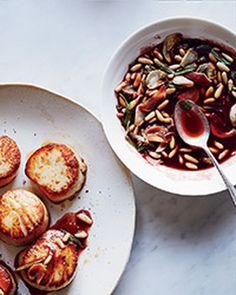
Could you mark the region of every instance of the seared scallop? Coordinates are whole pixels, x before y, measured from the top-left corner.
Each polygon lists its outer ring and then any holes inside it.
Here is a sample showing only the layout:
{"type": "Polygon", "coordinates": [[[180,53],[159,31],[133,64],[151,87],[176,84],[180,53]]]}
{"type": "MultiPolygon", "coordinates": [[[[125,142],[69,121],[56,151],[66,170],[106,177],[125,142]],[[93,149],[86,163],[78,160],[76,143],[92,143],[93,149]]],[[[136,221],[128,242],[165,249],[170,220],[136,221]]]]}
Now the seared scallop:
{"type": "Polygon", "coordinates": [[[69,198],[71,198],[82,189],[86,179],[86,175],[87,167],[83,159],[78,156],[69,146],[62,144],[51,143],[40,148],[31,155],[26,164],[25,173],[37,186],[49,200],[55,203],[59,203],[69,198]]]}
{"type": "Polygon", "coordinates": [[[19,149],[15,141],[7,136],[1,136],[0,139],[0,187],[2,187],[8,184],[16,177],[18,169],[20,165],[21,158],[21,154],[19,149]]]}
{"type": "Polygon", "coordinates": [[[17,287],[16,284],[15,280],[10,270],[10,269],[0,262],[0,295],[14,295],[16,292],[17,287]]]}
{"type": "Polygon", "coordinates": [[[59,290],[67,286],[73,280],[76,270],[79,252],[78,251],[78,245],[75,241],[76,239],[71,235],[62,231],[52,229],[44,233],[33,245],[28,247],[21,252],[20,253],[17,258],[17,271],[19,272],[23,280],[28,284],[38,289],[50,292],[59,290]]]}
{"type": "Polygon", "coordinates": [[[15,190],[10,190],[3,194],[0,198],[0,238],[7,243],[18,246],[27,244],[31,242],[36,238],[46,231],[49,221],[48,212],[43,202],[34,194],[28,191],[21,189],[17,189],[15,190]]]}

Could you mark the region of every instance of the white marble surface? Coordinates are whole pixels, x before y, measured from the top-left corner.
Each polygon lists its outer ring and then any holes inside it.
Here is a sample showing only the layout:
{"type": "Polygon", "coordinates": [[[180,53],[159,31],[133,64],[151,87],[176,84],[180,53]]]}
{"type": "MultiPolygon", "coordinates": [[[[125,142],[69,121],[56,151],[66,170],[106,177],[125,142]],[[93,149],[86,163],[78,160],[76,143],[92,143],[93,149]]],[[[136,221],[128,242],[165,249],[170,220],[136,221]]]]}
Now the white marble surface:
{"type": "MultiPolygon", "coordinates": [[[[96,1],[54,0],[46,1],[0,0],[0,82],[25,82],[36,83],[73,98],[86,106],[99,116],[100,90],[103,72],[112,53],[122,40],[139,27],[149,22],[170,16],[201,16],[219,22],[236,31],[236,1],[140,1],[110,0],[96,1]]],[[[177,197],[153,188],[134,177],[134,181],[137,204],[137,226],[131,258],[127,268],[114,294],[119,295],[139,294],[172,295],[208,295],[235,294],[236,281],[236,211],[232,207],[226,193],[204,198],[177,197]]]]}

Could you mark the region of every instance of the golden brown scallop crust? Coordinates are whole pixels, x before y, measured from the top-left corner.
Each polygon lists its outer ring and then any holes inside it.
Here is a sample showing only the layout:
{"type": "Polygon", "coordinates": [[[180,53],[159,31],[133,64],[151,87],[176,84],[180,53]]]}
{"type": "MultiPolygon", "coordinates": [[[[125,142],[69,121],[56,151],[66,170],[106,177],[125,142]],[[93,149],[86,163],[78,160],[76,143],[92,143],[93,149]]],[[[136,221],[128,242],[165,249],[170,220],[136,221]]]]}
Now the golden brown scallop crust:
{"type": "Polygon", "coordinates": [[[49,220],[48,212],[44,204],[37,196],[30,192],[22,189],[17,189],[15,190],[10,190],[3,194],[0,198],[0,238],[7,243],[11,244],[16,246],[25,245],[31,242],[36,238],[46,231],[48,226],[49,220]]]}
{"type": "Polygon", "coordinates": [[[38,289],[48,291],[56,291],[65,287],[73,280],[76,270],[78,258],[77,245],[68,238],[68,234],[59,230],[48,230],[32,245],[23,250],[17,257],[17,270],[26,283],[38,289]]]}
{"type": "Polygon", "coordinates": [[[10,183],[16,176],[21,160],[21,154],[19,149],[15,141],[7,136],[1,136],[0,139],[0,187],[2,187],[10,183]]]}
{"type": "Polygon", "coordinates": [[[16,292],[17,287],[16,284],[15,280],[10,270],[4,265],[0,262],[0,294],[9,295],[14,295],[16,292]]]}
{"type": "Polygon", "coordinates": [[[85,182],[87,167],[83,159],[80,158],[71,148],[64,144],[50,143],[38,149],[31,155],[26,164],[25,173],[49,199],[50,200],[55,203],[59,203],[74,196],[78,192],[81,190],[85,182]]]}

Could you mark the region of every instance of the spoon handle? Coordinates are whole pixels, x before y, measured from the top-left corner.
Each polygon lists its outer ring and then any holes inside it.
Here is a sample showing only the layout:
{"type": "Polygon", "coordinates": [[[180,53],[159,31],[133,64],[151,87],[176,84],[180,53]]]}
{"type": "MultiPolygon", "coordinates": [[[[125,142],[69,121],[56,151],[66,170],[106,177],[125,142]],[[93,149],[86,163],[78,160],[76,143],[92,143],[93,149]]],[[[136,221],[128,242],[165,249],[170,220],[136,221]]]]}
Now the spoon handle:
{"type": "Polygon", "coordinates": [[[236,190],[234,186],[229,180],[225,174],[222,170],[218,162],[214,156],[208,148],[207,146],[203,148],[207,154],[212,161],[212,162],[217,169],[223,180],[229,192],[234,205],[235,207],[236,205],[236,190]]]}

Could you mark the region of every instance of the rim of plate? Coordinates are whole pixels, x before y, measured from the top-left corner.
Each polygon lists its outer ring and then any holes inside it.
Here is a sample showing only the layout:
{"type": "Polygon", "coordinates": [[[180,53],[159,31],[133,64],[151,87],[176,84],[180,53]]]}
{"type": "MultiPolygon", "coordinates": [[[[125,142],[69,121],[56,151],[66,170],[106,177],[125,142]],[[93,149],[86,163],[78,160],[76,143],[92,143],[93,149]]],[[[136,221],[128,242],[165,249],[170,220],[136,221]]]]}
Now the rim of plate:
{"type": "MultiPolygon", "coordinates": [[[[109,294],[110,294],[114,291],[118,284],[127,266],[130,257],[133,244],[135,231],[136,211],[136,206],[134,192],[134,188],[133,183],[130,172],[127,167],[125,167],[123,163],[119,161],[119,165],[125,174],[129,181],[128,182],[128,186],[129,184],[132,189],[133,194],[132,227],[132,234],[130,237],[130,241],[129,241],[127,254],[123,264],[122,268],[119,273],[118,272],[117,279],[113,282],[115,283],[111,286],[109,294]]],[[[62,95],[59,93],[51,90],[45,87],[32,83],[10,82],[3,82],[5,83],[0,83],[0,88],[7,87],[26,87],[33,88],[47,92],[54,95],[58,98],[68,102],[76,106],[76,107],[80,107],[83,109],[95,118],[101,126],[102,128],[102,124],[101,122],[95,114],[82,104],[69,97],[62,95]]],[[[106,144],[109,144],[108,140],[106,144]]]]}
{"type": "MultiPolygon", "coordinates": [[[[197,189],[190,192],[190,188],[186,191],[179,186],[178,186],[177,190],[175,187],[168,186],[162,183],[157,185],[148,176],[143,174],[141,170],[137,168],[138,164],[144,163],[146,161],[142,158],[138,157],[138,152],[133,149],[133,153],[136,157],[136,167],[129,165],[127,157],[124,154],[116,144],[110,131],[108,123],[106,119],[105,108],[102,104],[106,103],[106,95],[107,91],[106,80],[111,67],[117,58],[118,55],[126,48],[127,44],[133,42],[135,38],[139,35],[144,34],[148,30],[155,26],[160,25],[162,26],[167,25],[170,29],[170,24],[174,23],[181,24],[181,22],[195,22],[199,24],[203,24],[211,26],[214,26],[216,30],[225,31],[225,33],[232,36],[236,41],[236,33],[232,30],[224,25],[215,22],[201,17],[192,17],[180,16],[176,17],[171,17],[163,18],[159,20],[148,23],[139,28],[125,38],[114,52],[110,58],[104,72],[103,77],[102,86],[101,109],[100,107],[101,114],[101,118],[104,131],[110,145],[115,153],[125,166],[133,173],[138,177],[150,185],[163,191],[175,194],[176,195],[185,197],[190,196],[203,196],[210,195],[221,192],[227,189],[225,187],[222,182],[222,184],[214,187],[206,188],[202,190],[197,189]]],[[[200,173],[205,170],[199,171],[187,171],[190,173],[200,173]]],[[[212,168],[206,169],[205,172],[211,172],[214,168],[213,166],[212,168]]],[[[166,168],[170,171],[180,171],[173,168],[166,168]]],[[[158,29],[156,33],[158,34],[158,29]]],[[[150,166],[150,164],[146,164],[150,166]]]]}

